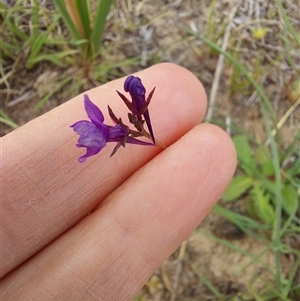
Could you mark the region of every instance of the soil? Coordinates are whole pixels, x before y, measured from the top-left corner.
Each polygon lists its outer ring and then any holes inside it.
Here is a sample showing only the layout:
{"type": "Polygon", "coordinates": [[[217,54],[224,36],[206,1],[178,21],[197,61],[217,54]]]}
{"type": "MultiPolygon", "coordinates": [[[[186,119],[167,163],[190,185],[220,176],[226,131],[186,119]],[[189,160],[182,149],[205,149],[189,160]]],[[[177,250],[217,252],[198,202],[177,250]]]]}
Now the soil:
{"type": "MultiPolygon", "coordinates": [[[[215,104],[211,119],[223,124],[234,123],[250,133],[260,142],[264,142],[267,138],[260,112],[260,99],[249,83],[239,74],[235,77],[236,69],[225,60],[218,86],[213,84],[220,55],[200,40],[189,34],[190,29],[204,35],[222,47],[227,27],[230,33],[227,47],[263,86],[275,109],[279,120],[300,96],[300,89],[297,85],[296,79],[300,72],[300,57],[295,53],[290,54],[294,64],[293,69],[286,56],[283,40],[279,37],[283,30],[283,20],[279,16],[275,1],[253,0],[229,1],[188,0],[164,1],[136,0],[116,1],[114,10],[110,13],[104,37],[104,47],[102,60],[114,58],[118,62],[140,56],[139,62],[128,66],[119,66],[102,79],[87,81],[77,92],[100,84],[111,79],[117,74],[123,75],[132,73],[162,61],[169,61],[184,66],[196,74],[206,89],[210,102],[215,104]],[[267,28],[267,34],[261,39],[255,39],[253,32],[260,27],[267,28]],[[217,89],[216,96],[212,97],[212,87],[217,89]],[[209,8],[215,4],[214,10],[209,8]]],[[[274,283],[274,279],[270,272],[275,262],[272,250],[266,251],[257,262],[252,259],[260,254],[270,245],[268,240],[259,240],[245,235],[231,223],[212,212],[187,240],[186,246],[179,259],[179,250],[172,255],[142,289],[143,301],[175,300],[219,300],[205,285],[204,275],[216,288],[222,294],[228,297],[241,297],[262,289],[270,283],[274,283]],[[235,250],[228,248],[211,237],[212,233],[235,246],[235,250]]],[[[12,57],[3,61],[3,70],[7,77],[1,79],[1,108],[16,124],[21,125],[55,107],[73,96],[66,93],[66,88],[57,90],[42,106],[38,107],[40,102],[67,73],[74,73],[76,78],[80,78],[80,68],[60,66],[43,61],[30,70],[25,67],[29,51],[25,46],[23,53],[14,53],[12,57]]],[[[299,127],[300,111],[299,106],[290,115],[282,127],[282,146],[288,146],[299,127]]],[[[295,0],[282,1],[296,29],[300,29],[300,13],[299,4],[295,0]]],[[[282,272],[287,275],[294,260],[287,256],[283,260],[282,272]]],[[[41,1],[44,10],[51,12],[54,8],[50,1],[41,1]]],[[[1,123],[1,137],[14,129],[1,123]]],[[[62,32],[68,38],[67,30],[61,25],[62,32]]],[[[241,213],[246,213],[242,205],[241,213]]],[[[3,1],[10,4],[14,1],[3,1]]]]}

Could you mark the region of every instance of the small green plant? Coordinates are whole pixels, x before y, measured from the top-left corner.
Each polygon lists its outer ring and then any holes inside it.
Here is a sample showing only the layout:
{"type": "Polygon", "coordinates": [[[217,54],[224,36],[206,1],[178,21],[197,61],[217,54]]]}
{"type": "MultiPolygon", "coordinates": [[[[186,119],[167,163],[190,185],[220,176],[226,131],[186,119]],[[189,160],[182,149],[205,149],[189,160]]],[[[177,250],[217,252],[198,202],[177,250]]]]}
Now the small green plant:
{"type": "Polygon", "coordinates": [[[92,13],[91,2],[83,0],[54,0],[54,1],[60,12],[64,22],[71,34],[74,42],[78,45],[81,50],[83,57],[86,61],[91,61],[99,54],[102,36],[106,21],[107,16],[110,10],[113,0],[100,0],[94,16],[92,13]]]}
{"type": "Polygon", "coordinates": [[[78,50],[65,47],[61,51],[57,51],[57,47],[62,45],[62,40],[56,37],[55,32],[58,26],[60,18],[59,14],[41,11],[37,0],[33,0],[30,6],[25,6],[22,0],[19,0],[11,7],[4,4],[0,4],[0,10],[3,21],[1,27],[3,34],[0,41],[0,48],[3,52],[3,57],[11,59],[17,62],[22,60],[22,58],[26,57],[26,68],[31,69],[40,62],[44,61],[48,61],[58,65],[62,65],[62,58],[65,58],[78,52],[78,50]],[[41,27],[46,27],[46,29],[41,30],[41,27]]]}
{"type": "MultiPolygon", "coordinates": [[[[226,202],[232,202],[246,193],[246,206],[249,214],[269,224],[273,223],[275,219],[275,205],[272,201],[275,199],[276,189],[274,167],[269,149],[263,145],[259,145],[253,152],[247,138],[243,135],[236,135],[233,139],[236,148],[241,170],[244,173],[236,176],[232,181],[228,187],[222,198],[226,202]]],[[[295,137],[294,141],[285,153],[280,157],[280,170],[282,177],[282,186],[281,190],[283,198],[282,207],[285,214],[289,216],[295,216],[298,206],[298,195],[297,188],[300,184],[300,163],[299,150],[297,150],[297,142],[300,133],[295,137]],[[291,157],[294,164],[288,164],[285,168],[285,163],[291,157]]]]}
{"type": "Polygon", "coordinates": [[[1,38],[0,49],[2,50],[5,57],[15,60],[22,55],[27,57],[26,67],[29,69],[33,68],[37,63],[44,61],[48,61],[60,66],[68,61],[72,64],[76,61],[80,68],[81,67],[88,65],[99,56],[102,43],[102,36],[106,22],[107,16],[110,10],[113,0],[105,0],[97,1],[98,5],[95,14],[91,13],[94,8],[91,7],[95,2],[83,0],[56,0],[54,1],[59,11],[49,11],[45,8],[41,8],[37,0],[32,0],[30,5],[24,5],[24,0],[18,0],[13,6],[10,6],[0,3],[0,12],[3,19],[1,26],[3,34],[1,38]],[[62,35],[59,22],[62,18],[72,37],[71,41],[66,41],[62,35]],[[74,56],[78,56],[80,54],[80,58],[74,60],[74,56]]]}
{"type": "MultiPolygon", "coordinates": [[[[140,61],[139,57],[124,58],[117,50],[116,45],[109,44],[104,46],[102,39],[107,17],[113,2],[112,0],[91,1],[55,0],[56,8],[45,4],[41,5],[38,0],[25,1],[17,0],[13,3],[0,3],[0,13],[3,21],[1,25],[2,34],[0,38],[0,51],[2,52],[0,68],[1,79],[0,83],[4,83],[8,90],[14,89],[14,77],[21,72],[27,73],[39,65],[44,70],[52,69],[61,71],[52,80],[54,84],[52,89],[43,95],[38,95],[39,99],[32,108],[32,115],[40,110],[42,106],[53,98],[56,93],[60,94],[61,100],[71,98],[83,91],[124,75],[122,67],[135,65],[140,61]]],[[[17,127],[11,121],[2,115],[0,121],[12,127],[17,127]]]]}

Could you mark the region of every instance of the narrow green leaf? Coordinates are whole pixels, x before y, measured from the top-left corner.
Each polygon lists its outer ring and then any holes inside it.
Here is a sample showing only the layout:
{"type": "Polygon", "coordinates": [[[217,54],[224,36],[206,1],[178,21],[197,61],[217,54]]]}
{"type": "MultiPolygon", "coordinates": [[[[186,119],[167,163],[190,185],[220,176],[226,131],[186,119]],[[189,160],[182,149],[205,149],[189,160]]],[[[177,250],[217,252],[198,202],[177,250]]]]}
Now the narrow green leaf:
{"type": "Polygon", "coordinates": [[[237,176],[234,178],[233,179],[228,186],[225,192],[222,196],[222,199],[227,202],[233,201],[235,200],[243,194],[252,186],[253,182],[253,181],[250,177],[243,175],[239,176],[237,176]]]}
{"type": "MultiPolygon", "coordinates": [[[[16,37],[17,38],[19,38],[24,42],[28,40],[29,36],[27,35],[25,31],[19,29],[19,25],[16,20],[16,18],[13,13],[14,11],[13,7],[12,9],[8,9],[4,12],[2,18],[3,16],[4,21],[2,25],[2,28],[6,28],[4,27],[7,26],[8,32],[7,33],[4,29],[3,31],[3,35],[6,36],[10,36],[16,43],[17,41],[16,37]]],[[[16,6],[15,4],[14,8],[16,6]]]]}
{"type": "Polygon", "coordinates": [[[45,42],[47,38],[47,33],[45,32],[37,37],[37,39],[35,39],[33,45],[32,43],[30,54],[27,63],[27,68],[31,69],[34,65],[34,58],[35,60],[37,56],[45,42]]]}
{"type": "Polygon", "coordinates": [[[54,0],[54,1],[60,12],[63,20],[68,29],[75,40],[82,40],[82,37],[80,33],[73,22],[68,11],[67,12],[66,6],[63,0],[54,0]]]}
{"type": "Polygon", "coordinates": [[[31,0],[32,12],[32,39],[35,40],[38,36],[39,22],[39,18],[38,13],[39,15],[39,9],[38,0],[31,0]]]}
{"type": "Polygon", "coordinates": [[[0,109],[0,122],[5,124],[15,129],[19,127],[4,111],[0,109]]]}
{"type": "Polygon", "coordinates": [[[2,58],[6,57],[4,56],[11,58],[11,59],[15,59],[15,53],[18,53],[20,50],[21,46],[11,43],[9,43],[5,42],[0,36],[0,50],[3,51],[3,56],[2,58]]]}
{"type": "Polygon", "coordinates": [[[100,0],[100,2],[98,5],[97,12],[95,17],[93,26],[92,28],[91,39],[93,47],[93,53],[95,53],[96,54],[99,50],[101,43],[102,36],[106,22],[106,19],[111,7],[113,0],[100,0]]]}
{"type": "Polygon", "coordinates": [[[257,234],[257,230],[264,232],[265,231],[269,231],[271,227],[268,225],[264,224],[242,214],[237,213],[225,208],[218,204],[214,204],[213,211],[218,214],[222,216],[230,221],[234,224],[240,229],[252,237],[258,238],[260,236],[258,235],[257,234]]]}
{"type": "Polygon", "coordinates": [[[33,43],[31,47],[31,51],[27,62],[27,68],[31,69],[35,65],[37,61],[41,61],[42,60],[38,59],[38,54],[43,46],[45,45],[49,34],[54,28],[56,25],[59,19],[59,15],[58,17],[57,15],[46,31],[41,34],[34,40],[33,39],[33,43]]]}
{"type": "Polygon", "coordinates": [[[14,129],[19,128],[17,127],[19,126],[10,120],[4,118],[0,116],[0,122],[9,126],[13,128],[14,129]]]}
{"type": "Polygon", "coordinates": [[[32,59],[31,59],[30,63],[32,66],[42,61],[48,61],[53,63],[56,65],[61,66],[63,63],[62,59],[68,56],[79,52],[79,50],[69,50],[67,51],[55,53],[46,54],[42,54],[32,59]]]}
{"type": "Polygon", "coordinates": [[[89,7],[89,1],[81,0],[76,0],[75,4],[77,9],[78,15],[79,15],[86,39],[90,40],[91,30],[90,26],[91,20],[90,12],[89,7]]]}

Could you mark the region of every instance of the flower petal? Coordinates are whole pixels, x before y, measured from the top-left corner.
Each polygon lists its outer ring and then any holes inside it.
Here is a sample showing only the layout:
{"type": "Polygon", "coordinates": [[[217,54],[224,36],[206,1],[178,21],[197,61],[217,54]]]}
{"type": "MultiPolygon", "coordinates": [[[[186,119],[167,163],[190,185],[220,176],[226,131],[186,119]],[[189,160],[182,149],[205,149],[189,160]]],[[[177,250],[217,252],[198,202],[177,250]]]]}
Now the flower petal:
{"type": "Polygon", "coordinates": [[[146,90],[142,83],[140,78],[132,75],[131,75],[127,77],[124,83],[124,90],[133,94],[141,95],[145,95],[146,91],[146,90]]]}
{"type": "Polygon", "coordinates": [[[90,126],[90,124],[91,122],[84,120],[82,120],[77,122],[72,125],[71,126],[76,133],[80,135],[82,135],[90,126]]]}
{"type": "Polygon", "coordinates": [[[87,148],[86,152],[87,153],[82,156],[78,158],[78,161],[81,163],[85,162],[88,157],[98,154],[101,150],[102,149],[94,148],[87,148]]]}
{"type": "Polygon", "coordinates": [[[76,133],[80,135],[78,142],[76,145],[78,147],[86,147],[86,154],[78,159],[81,163],[85,161],[87,157],[94,155],[100,152],[105,146],[108,140],[109,131],[109,127],[101,123],[101,127],[96,125],[92,122],[86,121],[80,121],[72,125],[73,129],[76,133]]]}
{"type": "MultiPolygon", "coordinates": [[[[103,148],[105,145],[107,141],[108,133],[108,127],[106,131],[100,132],[97,126],[91,122],[88,124],[85,123],[80,125],[81,126],[80,131],[83,131],[78,140],[78,143],[81,144],[86,147],[94,147],[103,148]]],[[[79,126],[78,124],[77,127],[79,126]]]]}
{"type": "Polygon", "coordinates": [[[104,121],[104,117],[100,109],[89,99],[88,94],[87,96],[85,93],[84,98],[85,109],[88,115],[88,116],[94,124],[102,126],[100,125],[102,125],[104,121]]]}
{"type": "Polygon", "coordinates": [[[145,96],[146,90],[142,83],[140,78],[132,76],[127,77],[124,84],[124,89],[125,91],[130,93],[132,100],[132,111],[133,115],[139,116],[142,114],[141,112],[146,102],[145,96]]]}
{"type": "Polygon", "coordinates": [[[109,128],[109,136],[108,141],[111,142],[118,142],[124,139],[124,137],[128,135],[129,133],[129,129],[127,126],[119,124],[118,124],[114,126],[109,128]]]}

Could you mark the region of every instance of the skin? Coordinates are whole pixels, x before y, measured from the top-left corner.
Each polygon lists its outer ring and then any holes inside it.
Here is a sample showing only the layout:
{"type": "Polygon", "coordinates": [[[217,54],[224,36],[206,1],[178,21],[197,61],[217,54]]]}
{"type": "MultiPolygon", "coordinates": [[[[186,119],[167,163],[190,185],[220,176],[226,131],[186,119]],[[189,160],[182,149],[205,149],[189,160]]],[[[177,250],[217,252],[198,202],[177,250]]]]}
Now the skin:
{"type": "MultiPolygon", "coordinates": [[[[199,124],[206,111],[206,97],[202,85],[189,71],[171,64],[159,64],[136,74],[142,79],[148,94],[155,85],[156,89],[149,108],[155,137],[169,147],[164,150],[159,147],[128,145],[121,149],[111,158],[108,158],[115,144],[111,142],[97,155],[80,164],[76,160],[85,151],[75,147],[78,137],[69,126],[78,120],[87,119],[83,104],[83,96],[80,95],[16,130],[2,138],[2,170],[3,174],[1,224],[1,296],[3,300],[110,300],[131,300],[153,273],[168,256],[173,253],[205,217],[213,205],[220,197],[233,176],[236,165],[236,154],[231,140],[223,130],[211,124],[199,124]]],[[[124,79],[120,79],[86,92],[90,98],[104,112],[106,124],[111,124],[107,111],[107,104],[111,106],[115,114],[127,123],[127,108],[114,90],[123,91],[124,79]]]]}

